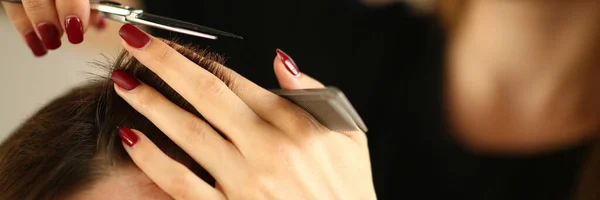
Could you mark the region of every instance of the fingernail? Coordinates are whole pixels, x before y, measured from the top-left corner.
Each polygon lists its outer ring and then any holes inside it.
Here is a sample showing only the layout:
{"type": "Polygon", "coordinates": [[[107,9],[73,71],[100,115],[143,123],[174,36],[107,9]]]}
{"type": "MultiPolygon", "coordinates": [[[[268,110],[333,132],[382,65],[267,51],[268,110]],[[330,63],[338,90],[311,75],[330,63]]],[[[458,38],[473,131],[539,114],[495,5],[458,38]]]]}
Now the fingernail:
{"type": "Polygon", "coordinates": [[[101,18],[96,26],[97,26],[97,28],[101,29],[105,29],[106,27],[106,20],[103,18],[101,18]]]}
{"type": "Polygon", "coordinates": [[[135,145],[139,138],[138,137],[135,132],[134,132],[130,129],[126,127],[120,127],[118,131],[120,137],[122,141],[131,147],[134,145],[135,145]]]}
{"type": "Polygon", "coordinates": [[[82,42],[84,38],[83,33],[83,28],[81,22],[81,20],[76,16],[70,16],[65,19],[65,28],[68,39],[70,43],[74,44],[78,44],[82,42]]]}
{"type": "Polygon", "coordinates": [[[57,28],[57,27],[50,23],[45,22],[43,23],[39,23],[37,27],[44,45],[47,49],[51,49],[51,50],[59,48],[61,46],[61,42],[59,32],[57,28]]]}
{"type": "Polygon", "coordinates": [[[44,46],[42,42],[38,37],[36,33],[33,29],[31,29],[25,33],[25,39],[27,44],[31,50],[34,55],[38,57],[45,55],[47,53],[47,49],[44,46]]]}
{"type": "Polygon", "coordinates": [[[136,87],[140,85],[140,82],[136,79],[127,73],[121,70],[116,70],[112,72],[111,79],[120,87],[128,91],[135,89],[136,87]]]}
{"type": "Polygon", "coordinates": [[[130,24],[126,24],[121,27],[119,31],[119,35],[131,46],[137,48],[141,48],[147,45],[150,41],[150,37],[136,27],[130,24]]]}
{"type": "Polygon", "coordinates": [[[279,49],[276,49],[278,56],[281,60],[285,66],[288,71],[294,76],[299,76],[300,74],[300,70],[299,72],[298,68],[295,63],[286,53],[279,49]]]}

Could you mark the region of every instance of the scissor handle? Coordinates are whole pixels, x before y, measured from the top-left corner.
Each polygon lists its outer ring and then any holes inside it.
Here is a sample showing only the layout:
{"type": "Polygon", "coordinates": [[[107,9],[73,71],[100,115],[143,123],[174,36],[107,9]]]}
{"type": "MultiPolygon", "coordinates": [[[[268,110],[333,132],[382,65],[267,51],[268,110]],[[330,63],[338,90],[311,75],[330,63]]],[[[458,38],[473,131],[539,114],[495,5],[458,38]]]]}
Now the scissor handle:
{"type": "Polygon", "coordinates": [[[122,9],[128,10],[132,10],[134,9],[128,6],[122,5],[121,3],[113,1],[102,0],[102,1],[99,0],[95,2],[89,2],[96,5],[102,5],[109,6],[122,9]]]}
{"type": "MultiPolygon", "coordinates": [[[[106,18],[123,23],[130,24],[139,24],[161,29],[185,34],[205,38],[214,40],[217,39],[217,35],[225,36],[238,39],[243,39],[243,37],[222,31],[182,21],[160,16],[144,13],[143,10],[130,7],[114,1],[98,0],[90,0],[90,9],[98,11],[103,14],[106,18]]],[[[18,3],[22,3],[22,0],[0,0],[4,2],[18,3]]]]}

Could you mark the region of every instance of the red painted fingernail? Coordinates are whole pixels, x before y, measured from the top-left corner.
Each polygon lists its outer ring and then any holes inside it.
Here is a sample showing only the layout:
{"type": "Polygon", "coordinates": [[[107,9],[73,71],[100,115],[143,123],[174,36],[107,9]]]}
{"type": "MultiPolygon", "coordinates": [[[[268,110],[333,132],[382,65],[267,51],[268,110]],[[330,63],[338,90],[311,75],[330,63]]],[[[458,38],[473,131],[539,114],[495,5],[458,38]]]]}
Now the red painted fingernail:
{"type": "Polygon", "coordinates": [[[119,31],[119,35],[131,46],[137,48],[141,48],[147,45],[150,41],[150,37],[136,27],[130,24],[126,24],[121,27],[119,31]]]}
{"type": "Polygon", "coordinates": [[[38,37],[36,33],[33,29],[32,29],[24,33],[26,42],[29,47],[34,55],[38,57],[45,55],[47,53],[47,49],[44,46],[42,42],[38,37]]]}
{"type": "Polygon", "coordinates": [[[111,79],[120,87],[128,91],[135,89],[136,87],[140,85],[140,82],[127,73],[121,70],[116,70],[112,72],[111,79]]]}
{"type": "Polygon", "coordinates": [[[135,132],[134,132],[130,129],[126,127],[120,127],[118,131],[120,137],[122,141],[131,147],[131,146],[135,145],[139,138],[138,137],[135,132]]]}
{"type": "Polygon", "coordinates": [[[76,16],[70,16],[65,19],[65,28],[68,39],[70,43],[74,44],[78,44],[82,42],[84,38],[83,31],[83,27],[81,23],[81,20],[76,16]]]}
{"type": "Polygon", "coordinates": [[[279,57],[285,66],[288,71],[293,75],[295,76],[299,76],[300,75],[300,71],[299,71],[297,66],[295,63],[286,53],[279,49],[276,49],[276,51],[279,57]]]}
{"type": "Polygon", "coordinates": [[[101,18],[96,26],[97,26],[97,28],[101,29],[105,29],[106,27],[106,20],[103,18],[101,18]]]}
{"type": "Polygon", "coordinates": [[[61,42],[59,32],[56,26],[50,23],[44,22],[37,25],[38,29],[41,39],[46,48],[51,50],[59,48],[61,46],[61,42]]]}

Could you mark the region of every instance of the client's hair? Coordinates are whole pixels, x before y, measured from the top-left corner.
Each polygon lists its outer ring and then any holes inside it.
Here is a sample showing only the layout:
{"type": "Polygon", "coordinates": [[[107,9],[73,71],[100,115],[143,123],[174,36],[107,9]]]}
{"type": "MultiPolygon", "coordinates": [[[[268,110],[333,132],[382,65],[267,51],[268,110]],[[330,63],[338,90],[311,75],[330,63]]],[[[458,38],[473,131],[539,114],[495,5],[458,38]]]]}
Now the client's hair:
{"type": "MultiPolygon", "coordinates": [[[[47,104],[26,121],[0,145],[0,199],[57,199],[85,189],[101,178],[108,175],[112,170],[133,165],[132,161],[124,149],[117,133],[117,127],[124,126],[140,130],[165,153],[188,167],[200,177],[213,185],[215,180],[189,156],[148,120],[117,95],[109,76],[113,69],[121,69],[157,90],[177,105],[201,118],[200,114],[195,109],[156,75],[141,64],[124,50],[115,61],[105,66],[108,76],[102,76],[70,91],[47,104]]],[[[181,46],[173,42],[165,41],[189,59],[219,76],[222,61],[220,57],[207,51],[181,46]]]]}

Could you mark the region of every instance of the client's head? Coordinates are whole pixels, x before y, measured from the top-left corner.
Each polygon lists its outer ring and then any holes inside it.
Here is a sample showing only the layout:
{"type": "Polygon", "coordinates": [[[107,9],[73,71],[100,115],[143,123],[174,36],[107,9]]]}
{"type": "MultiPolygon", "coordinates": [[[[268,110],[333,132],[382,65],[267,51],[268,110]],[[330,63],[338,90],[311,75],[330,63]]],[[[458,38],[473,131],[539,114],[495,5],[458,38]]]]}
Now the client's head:
{"type": "MultiPolygon", "coordinates": [[[[107,66],[108,76],[103,76],[73,89],[52,101],[35,113],[4,141],[0,147],[0,199],[155,199],[170,198],[136,167],[124,149],[117,133],[117,127],[126,126],[142,131],[165,153],[188,167],[201,178],[212,184],[214,180],[190,157],[167,137],[147,119],[136,111],[116,94],[109,73],[114,69],[120,69],[125,71],[156,89],[173,102],[188,111],[200,117],[199,113],[185,100],[157,76],[124,51],[117,58],[107,66]]],[[[221,61],[216,55],[165,41],[191,60],[214,72],[221,61]]]]}

